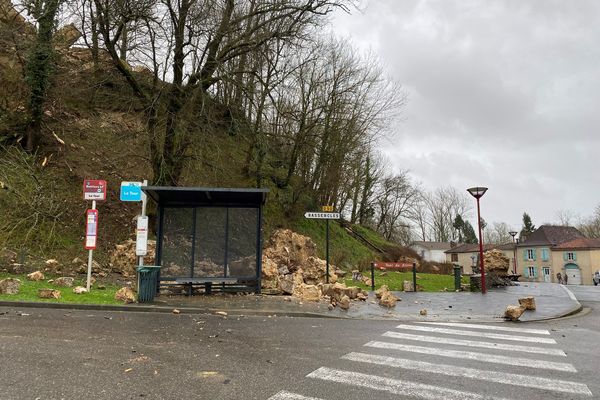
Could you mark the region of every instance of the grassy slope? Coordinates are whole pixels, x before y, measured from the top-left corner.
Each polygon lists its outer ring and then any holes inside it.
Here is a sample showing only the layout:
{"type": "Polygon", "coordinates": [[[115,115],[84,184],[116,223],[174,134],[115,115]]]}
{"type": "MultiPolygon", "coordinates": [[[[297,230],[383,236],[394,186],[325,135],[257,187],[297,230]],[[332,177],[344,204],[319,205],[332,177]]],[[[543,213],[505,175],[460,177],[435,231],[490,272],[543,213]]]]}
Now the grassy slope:
{"type": "MultiPolygon", "coordinates": [[[[23,194],[17,197],[14,191],[0,191],[0,212],[7,226],[14,226],[30,214],[23,206],[24,200],[37,195],[42,203],[52,202],[53,207],[48,214],[60,215],[56,224],[52,219],[45,220],[30,234],[31,223],[22,223],[13,231],[0,228],[0,248],[7,247],[23,255],[31,254],[41,257],[27,262],[36,269],[43,267],[43,259],[55,258],[65,265],[74,257],[85,258],[86,252],[83,248],[84,220],[85,210],[92,205],[82,200],[81,187],[84,179],[105,179],[108,183],[108,201],[98,203],[99,215],[98,248],[93,258],[103,264],[108,263],[108,255],[114,245],[134,236],[134,219],[139,211],[139,204],[119,202],[120,181],[151,179],[151,169],[147,158],[148,146],[144,125],[144,117],[130,89],[119,74],[106,64],[98,75],[69,58],[65,59],[56,71],[44,121],[46,143],[43,153],[17,166],[12,176],[0,177],[10,187],[19,188],[23,194]],[[31,177],[36,176],[23,183],[23,177],[31,177]]],[[[182,184],[188,186],[235,187],[252,187],[256,183],[242,174],[249,140],[241,132],[231,136],[226,131],[198,132],[196,139],[198,145],[194,159],[185,170],[182,184]]],[[[285,190],[278,189],[266,178],[265,185],[271,188],[264,216],[265,238],[277,227],[289,227],[313,238],[317,244],[320,257],[325,258],[325,221],[303,219],[304,203],[299,203],[296,211],[300,218],[295,221],[283,213],[281,204],[290,196],[285,190]]],[[[331,222],[330,260],[333,264],[346,269],[365,268],[379,256],[375,251],[349,235],[337,223],[331,222]]],[[[357,227],[372,242],[383,247],[389,244],[369,230],[357,227]]],[[[0,174],[3,166],[0,159],[0,174]]]]}
{"type": "MultiPolygon", "coordinates": [[[[454,276],[450,275],[431,274],[423,273],[417,273],[417,285],[421,286],[422,291],[431,292],[437,292],[446,290],[454,291],[454,276]]],[[[382,276],[382,271],[375,271],[375,288],[377,289],[386,284],[392,290],[396,290],[401,291],[403,287],[403,281],[413,281],[413,276],[412,272],[403,272],[389,271],[382,276]]],[[[371,286],[367,287],[364,283],[353,281],[350,276],[342,281],[348,286],[358,286],[366,290],[371,290],[371,286]]],[[[469,278],[462,276],[462,284],[469,284],[469,278]]],[[[370,272],[366,273],[362,273],[370,278],[370,272]]]]}
{"type": "MultiPolygon", "coordinates": [[[[15,295],[10,295],[4,294],[0,295],[0,300],[16,301],[37,302],[68,303],[91,304],[123,304],[114,299],[115,292],[121,287],[105,283],[105,289],[101,290],[97,288],[97,284],[93,285],[90,293],[78,295],[74,294],[71,287],[61,287],[45,281],[36,282],[27,280],[25,275],[16,275],[0,273],[0,279],[9,278],[17,278],[21,280],[21,285],[20,292],[15,295]],[[60,290],[62,296],[58,299],[40,299],[38,296],[38,290],[43,288],[60,290]]],[[[73,286],[86,286],[86,282],[77,278],[73,286]]],[[[57,277],[46,276],[47,280],[57,277]]]]}

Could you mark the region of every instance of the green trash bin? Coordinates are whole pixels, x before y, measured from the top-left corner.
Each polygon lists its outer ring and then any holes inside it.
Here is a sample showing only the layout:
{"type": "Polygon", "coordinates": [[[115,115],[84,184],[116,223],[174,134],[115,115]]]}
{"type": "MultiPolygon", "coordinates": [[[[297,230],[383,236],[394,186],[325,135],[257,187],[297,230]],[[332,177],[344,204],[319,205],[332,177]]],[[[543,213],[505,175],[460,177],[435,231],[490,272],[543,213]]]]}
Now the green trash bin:
{"type": "Polygon", "coordinates": [[[138,303],[146,303],[153,302],[156,292],[157,294],[158,280],[158,275],[160,270],[160,266],[138,266],[136,268],[138,275],[138,303]]]}

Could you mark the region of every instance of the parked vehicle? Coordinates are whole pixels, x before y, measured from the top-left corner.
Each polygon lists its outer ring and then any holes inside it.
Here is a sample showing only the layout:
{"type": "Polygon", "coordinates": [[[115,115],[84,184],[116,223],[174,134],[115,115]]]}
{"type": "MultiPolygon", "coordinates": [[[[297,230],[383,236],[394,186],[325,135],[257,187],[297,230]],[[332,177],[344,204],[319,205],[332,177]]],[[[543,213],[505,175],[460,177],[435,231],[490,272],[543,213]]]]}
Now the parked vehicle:
{"type": "Polygon", "coordinates": [[[600,271],[596,271],[594,274],[593,278],[593,282],[596,287],[599,283],[600,285],[600,271]]]}

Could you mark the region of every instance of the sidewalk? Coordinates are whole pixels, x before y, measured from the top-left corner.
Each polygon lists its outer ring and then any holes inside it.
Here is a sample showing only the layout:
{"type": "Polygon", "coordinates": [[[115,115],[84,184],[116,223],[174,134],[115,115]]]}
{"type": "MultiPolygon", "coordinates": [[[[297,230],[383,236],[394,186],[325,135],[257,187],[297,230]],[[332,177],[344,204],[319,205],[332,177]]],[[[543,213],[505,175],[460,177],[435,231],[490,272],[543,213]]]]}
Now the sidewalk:
{"type": "Polygon", "coordinates": [[[483,322],[502,321],[504,311],[508,305],[517,305],[520,297],[535,296],[537,311],[526,311],[520,319],[524,322],[557,318],[575,313],[582,308],[572,293],[563,285],[548,283],[521,283],[521,286],[491,289],[485,296],[480,293],[460,292],[429,293],[423,292],[395,292],[401,299],[393,310],[379,306],[372,292],[366,302],[352,301],[349,311],[344,311],[337,308],[329,311],[327,302],[305,302],[290,297],[287,302],[283,296],[231,295],[157,297],[154,304],[136,304],[120,306],[37,303],[0,302],[0,306],[54,308],[89,309],[109,311],[170,312],[176,309],[183,313],[211,313],[223,311],[230,315],[248,315],[363,319],[412,321],[458,321],[483,322]],[[428,310],[426,316],[419,315],[422,309],[428,310]]]}

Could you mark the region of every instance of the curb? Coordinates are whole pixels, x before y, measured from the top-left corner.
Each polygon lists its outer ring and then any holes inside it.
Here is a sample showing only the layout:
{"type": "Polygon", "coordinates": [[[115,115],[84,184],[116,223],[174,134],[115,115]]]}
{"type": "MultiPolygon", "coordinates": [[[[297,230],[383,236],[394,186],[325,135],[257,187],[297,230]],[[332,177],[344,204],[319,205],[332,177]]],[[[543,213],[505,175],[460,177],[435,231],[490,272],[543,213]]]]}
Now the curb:
{"type": "Polygon", "coordinates": [[[267,310],[236,309],[216,308],[205,308],[166,306],[138,305],[112,305],[90,304],[64,303],[21,302],[15,301],[0,301],[0,307],[25,308],[60,309],[67,310],[84,310],[120,312],[172,313],[175,308],[183,314],[214,314],[219,311],[225,311],[228,315],[271,316],[296,317],[313,318],[346,319],[348,318],[331,315],[307,312],[298,312],[267,310]]]}

